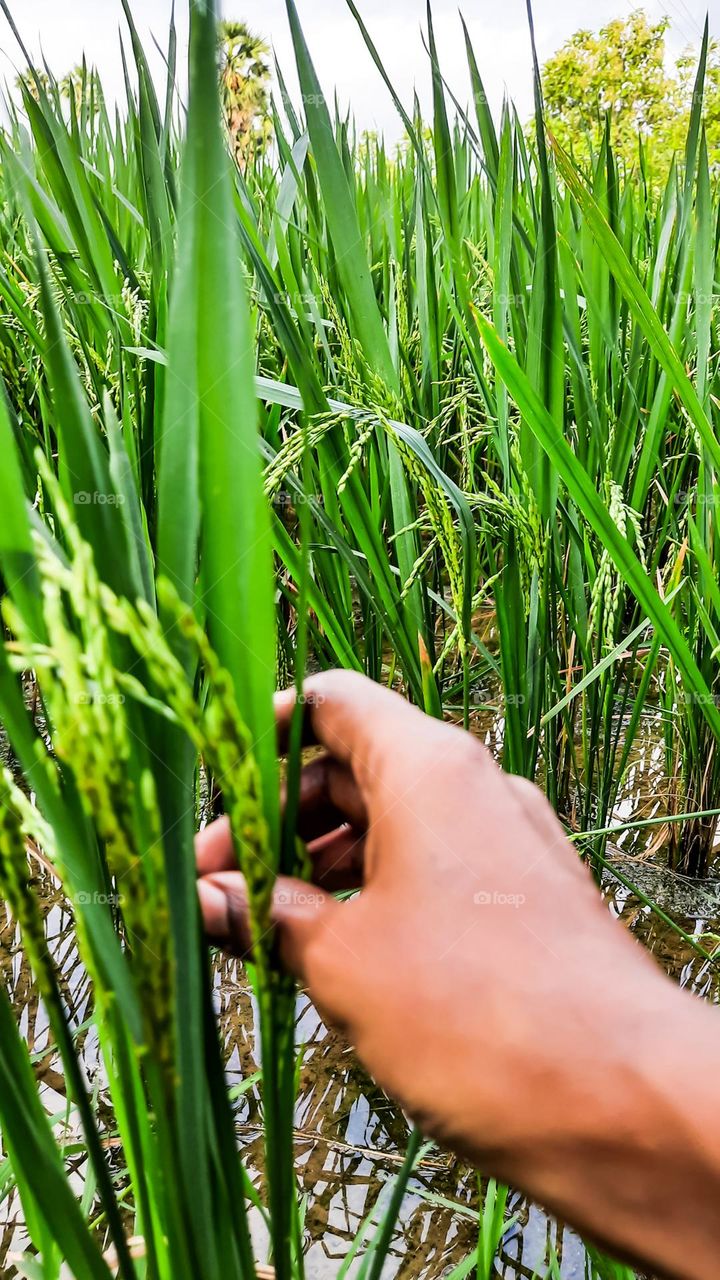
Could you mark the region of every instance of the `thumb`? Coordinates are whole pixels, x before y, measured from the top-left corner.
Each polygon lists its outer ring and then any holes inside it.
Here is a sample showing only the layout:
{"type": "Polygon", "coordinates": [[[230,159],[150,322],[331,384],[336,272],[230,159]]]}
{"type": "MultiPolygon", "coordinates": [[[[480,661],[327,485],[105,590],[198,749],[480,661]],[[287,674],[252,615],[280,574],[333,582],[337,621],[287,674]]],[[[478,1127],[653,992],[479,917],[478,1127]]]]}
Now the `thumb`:
{"type": "MultiPolygon", "coordinates": [[[[281,960],[285,968],[304,985],[312,980],[308,958],[312,944],[341,907],[336,900],[312,884],[286,877],[279,877],[275,884],[271,917],[276,928],[281,960]]],[[[252,948],[247,890],[244,878],[238,871],[208,875],[198,881],[198,893],[206,933],[213,944],[239,957],[247,957],[252,948]]]]}

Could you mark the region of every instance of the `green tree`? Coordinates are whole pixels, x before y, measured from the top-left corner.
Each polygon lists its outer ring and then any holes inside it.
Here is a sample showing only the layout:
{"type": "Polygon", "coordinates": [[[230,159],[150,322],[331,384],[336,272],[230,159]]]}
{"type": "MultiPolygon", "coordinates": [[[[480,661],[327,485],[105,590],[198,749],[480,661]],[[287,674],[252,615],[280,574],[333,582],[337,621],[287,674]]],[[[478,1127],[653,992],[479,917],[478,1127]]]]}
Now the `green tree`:
{"type": "MultiPolygon", "coordinates": [[[[596,33],[585,29],[577,31],[543,67],[542,79],[549,126],[560,142],[580,159],[597,152],[609,117],[615,150],[630,166],[638,160],[638,138],[645,142],[656,171],[666,170],[673,153],[682,149],[687,131],[698,55],[689,49],[670,72],[667,66],[666,49],[667,17],[653,23],[641,9],[624,19],[615,19],[596,33]]],[[[710,49],[705,106],[709,150],[714,161],[720,161],[720,52],[714,43],[710,49]]]]}
{"type": "MultiPolygon", "coordinates": [[[[710,163],[717,169],[720,165],[720,44],[712,40],[709,50],[704,92],[704,105],[703,109],[710,163]]],[[[687,128],[687,123],[692,100],[697,63],[697,57],[694,51],[688,50],[678,59],[677,67],[685,113],[676,126],[680,138],[676,138],[676,147],[683,140],[682,135],[687,128]]]]}
{"type": "Polygon", "coordinates": [[[78,64],[61,77],[59,81],[44,71],[32,74],[28,71],[24,71],[16,77],[15,84],[18,89],[26,88],[37,102],[39,96],[36,75],[44,93],[50,97],[58,89],[62,98],[69,103],[73,102],[78,114],[84,102],[86,108],[98,112],[102,95],[101,83],[97,71],[93,68],[89,68],[85,62],[78,64]]]}
{"type": "Polygon", "coordinates": [[[219,72],[225,121],[231,145],[239,163],[245,164],[250,153],[266,147],[270,131],[269,108],[270,69],[268,61],[270,49],[262,39],[250,31],[245,23],[225,20],[218,25],[219,72]]]}
{"type": "Polygon", "coordinates": [[[39,81],[44,91],[49,94],[50,86],[50,76],[44,71],[35,71],[34,76],[29,69],[20,73],[15,80],[15,85],[18,90],[26,89],[37,102],[39,96],[36,76],[39,81]]]}
{"type": "Polygon", "coordinates": [[[89,68],[84,61],[74,67],[63,76],[59,85],[62,96],[69,102],[74,102],[76,112],[79,114],[83,106],[96,112],[99,110],[100,100],[102,91],[98,75],[94,68],[89,68]]]}

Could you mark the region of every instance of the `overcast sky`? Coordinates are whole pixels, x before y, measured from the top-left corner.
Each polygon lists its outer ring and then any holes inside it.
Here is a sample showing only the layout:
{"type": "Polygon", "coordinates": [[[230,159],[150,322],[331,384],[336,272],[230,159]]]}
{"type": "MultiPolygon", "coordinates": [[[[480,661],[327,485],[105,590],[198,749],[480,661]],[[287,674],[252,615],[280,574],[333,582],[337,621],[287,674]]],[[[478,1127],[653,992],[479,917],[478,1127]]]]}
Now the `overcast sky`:
{"type": "MultiPolygon", "coordinates": [[[[54,72],[61,74],[80,60],[82,52],[101,69],[109,98],[120,94],[122,81],[117,29],[124,26],[120,0],[9,0],[19,27],[34,56],[42,49],[54,72]]],[[[383,130],[390,139],[402,132],[386,91],[362,43],[344,0],[296,0],[308,43],[326,95],[337,88],[342,104],[351,103],[360,128],[383,130]]],[[[460,6],[468,23],[491,104],[498,109],[506,88],[524,118],[531,110],[530,56],[524,0],[461,0],[460,6]]],[[[428,66],[420,35],[425,12],[424,0],[357,0],[392,79],[407,105],[411,105],[414,86],[424,103],[428,103],[428,66]]],[[[638,7],[639,0],[535,0],[535,18],[541,58],[549,57],[578,26],[598,27],[611,18],[625,15],[638,7]]],[[[284,0],[223,0],[224,16],[243,19],[272,43],[290,84],[294,84],[293,63],[284,0]]],[[[645,0],[644,8],[654,18],[667,14],[673,24],[669,43],[673,53],[699,43],[706,10],[710,11],[711,28],[720,39],[720,0],[672,0],[645,0]]],[[[468,97],[467,71],[456,0],[435,0],[433,7],[441,62],[447,79],[463,103],[468,97]]],[[[135,0],[133,8],[143,35],[165,43],[171,0],[135,0]]],[[[0,78],[12,79],[20,57],[4,17],[0,14],[0,78]]],[[[184,33],[185,0],[176,0],[179,24],[184,33]]]]}

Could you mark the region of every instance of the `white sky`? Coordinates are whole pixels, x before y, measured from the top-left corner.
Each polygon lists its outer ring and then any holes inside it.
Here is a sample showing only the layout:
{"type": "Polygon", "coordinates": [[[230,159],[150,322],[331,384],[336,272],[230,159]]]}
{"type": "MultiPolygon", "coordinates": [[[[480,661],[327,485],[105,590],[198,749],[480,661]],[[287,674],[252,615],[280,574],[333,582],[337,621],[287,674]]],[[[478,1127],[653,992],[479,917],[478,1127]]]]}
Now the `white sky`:
{"type": "MultiPolygon", "coordinates": [[[[378,129],[392,140],[401,134],[394,108],[362,42],[345,0],[297,0],[298,10],[323,89],[329,98],[336,87],[343,105],[351,104],[360,129],[378,129]]],[[[78,62],[83,51],[101,70],[109,98],[121,95],[122,78],[118,47],[118,27],[124,27],[120,0],[9,0],[18,26],[34,56],[42,50],[57,75],[78,62]]],[[[506,87],[524,119],[531,113],[532,97],[525,0],[459,0],[471,33],[490,102],[498,110],[506,87]]],[[[425,0],[358,0],[358,5],[390,75],[406,106],[411,106],[414,86],[424,104],[430,99],[428,66],[419,31],[425,16],[425,0]]],[[[642,0],[534,0],[535,18],[541,60],[555,51],[572,32],[583,26],[597,28],[609,19],[629,14],[642,0]]],[[[242,19],[272,43],[291,88],[296,85],[284,0],[223,0],[224,16],[242,19]]],[[[710,11],[711,30],[720,39],[720,0],[645,0],[644,7],[653,19],[667,13],[672,23],[670,46],[672,53],[699,43],[706,9],[710,11]]],[[[468,79],[457,0],[434,0],[433,9],[441,64],[448,81],[463,104],[468,98],[468,79]]],[[[134,0],[133,10],[143,38],[153,33],[161,44],[165,44],[171,0],[134,0]]],[[[13,79],[20,57],[4,17],[0,13],[0,80],[13,79]]],[[[185,0],[176,0],[180,30],[185,31],[185,0]]]]}

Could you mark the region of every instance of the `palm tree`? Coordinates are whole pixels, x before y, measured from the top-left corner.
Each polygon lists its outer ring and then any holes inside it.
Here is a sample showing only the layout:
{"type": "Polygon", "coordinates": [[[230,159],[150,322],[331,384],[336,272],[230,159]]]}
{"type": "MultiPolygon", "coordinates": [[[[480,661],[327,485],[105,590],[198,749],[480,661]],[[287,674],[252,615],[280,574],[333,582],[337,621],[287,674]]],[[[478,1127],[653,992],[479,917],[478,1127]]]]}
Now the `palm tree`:
{"type": "Polygon", "coordinates": [[[75,112],[78,116],[83,108],[96,114],[100,107],[101,87],[98,75],[94,68],[88,68],[84,58],[82,63],[77,65],[67,72],[60,82],[60,93],[69,102],[74,103],[75,112]]]}
{"type": "Polygon", "coordinates": [[[268,61],[270,51],[268,45],[242,22],[223,20],[218,25],[219,72],[224,115],[230,142],[238,162],[244,166],[251,153],[266,146],[269,134],[269,93],[270,71],[268,61]]]}
{"type": "Polygon", "coordinates": [[[65,74],[59,81],[44,71],[31,73],[29,69],[17,76],[15,82],[17,88],[21,90],[25,88],[35,100],[39,100],[40,94],[37,81],[39,80],[42,92],[49,97],[56,96],[59,90],[60,96],[69,103],[74,104],[75,112],[79,115],[83,106],[94,113],[100,109],[101,87],[97,72],[83,61],[65,74]]]}
{"type": "Polygon", "coordinates": [[[51,84],[50,77],[46,72],[36,70],[34,76],[31,72],[29,68],[16,76],[15,83],[17,89],[21,90],[26,89],[37,102],[39,98],[39,93],[36,78],[38,78],[45,93],[49,93],[51,84]]]}

